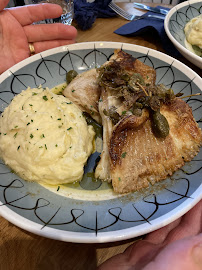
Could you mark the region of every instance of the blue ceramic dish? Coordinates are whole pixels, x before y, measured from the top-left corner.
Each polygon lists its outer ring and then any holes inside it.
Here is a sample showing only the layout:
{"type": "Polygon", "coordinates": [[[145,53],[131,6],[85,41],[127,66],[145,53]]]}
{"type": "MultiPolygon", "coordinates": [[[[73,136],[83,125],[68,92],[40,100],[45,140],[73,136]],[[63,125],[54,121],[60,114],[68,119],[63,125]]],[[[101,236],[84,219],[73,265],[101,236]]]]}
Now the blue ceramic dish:
{"type": "MultiPolygon", "coordinates": [[[[0,214],[12,223],[30,232],[46,237],[63,241],[93,243],[118,241],[142,235],[162,227],[178,218],[194,206],[202,197],[202,172],[201,167],[202,151],[192,161],[188,163],[171,177],[143,191],[124,195],[116,195],[108,184],[100,182],[92,182],[85,176],[80,184],[56,187],[45,187],[38,184],[25,181],[17,176],[1,161],[0,165],[0,214]]],[[[16,65],[0,76],[0,98],[1,112],[8,105],[13,97],[29,86],[36,87],[41,84],[50,88],[64,82],[66,73],[69,69],[74,69],[80,73],[91,68],[98,67],[110,58],[116,48],[122,49],[155,69],[157,74],[157,83],[162,83],[173,89],[176,93],[181,91],[185,94],[193,94],[202,91],[202,79],[193,71],[178,61],[164,54],[148,48],[128,44],[105,42],[98,42],[94,43],[84,43],[65,46],[47,51],[29,58],[16,65]]],[[[192,107],[195,118],[201,128],[202,126],[202,100],[201,96],[187,98],[186,102],[192,107]]],[[[92,170],[93,165],[99,153],[95,153],[90,159],[85,169],[85,173],[92,170]]]]}
{"type": "Polygon", "coordinates": [[[185,25],[193,18],[199,16],[202,12],[202,1],[198,0],[190,0],[177,5],[172,8],[166,16],[164,23],[164,27],[168,37],[180,53],[192,63],[200,68],[202,68],[202,57],[198,56],[194,52],[189,50],[186,45],[186,40],[184,30],[185,25]]]}

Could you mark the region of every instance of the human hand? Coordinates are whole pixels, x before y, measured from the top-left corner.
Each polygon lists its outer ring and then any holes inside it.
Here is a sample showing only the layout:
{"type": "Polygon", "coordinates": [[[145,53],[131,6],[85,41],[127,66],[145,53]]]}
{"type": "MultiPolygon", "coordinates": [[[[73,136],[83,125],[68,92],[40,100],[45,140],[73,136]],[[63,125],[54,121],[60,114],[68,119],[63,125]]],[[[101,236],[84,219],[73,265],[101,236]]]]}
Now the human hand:
{"type": "Polygon", "coordinates": [[[45,50],[60,46],[74,43],[77,35],[77,30],[72,26],[68,26],[61,23],[47,24],[37,24],[33,25],[33,23],[42,20],[59,17],[62,13],[62,9],[59,5],[51,4],[39,4],[27,6],[4,9],[10,0],[1,0],[0,3],[0,74],[15,64],[30,56],[29,43],[33,43],[36,54],[45,50]]]}
{"type": "Polygon", "coordinates": [[[166,226],[149,234],[143,239],[136,242],[126,249],[124,253],[116,255],[101,265],[97,270],[171,270],[201,270],[202,268],[202,199],[195,207],[186,214],[177,220],[166,226]]]}

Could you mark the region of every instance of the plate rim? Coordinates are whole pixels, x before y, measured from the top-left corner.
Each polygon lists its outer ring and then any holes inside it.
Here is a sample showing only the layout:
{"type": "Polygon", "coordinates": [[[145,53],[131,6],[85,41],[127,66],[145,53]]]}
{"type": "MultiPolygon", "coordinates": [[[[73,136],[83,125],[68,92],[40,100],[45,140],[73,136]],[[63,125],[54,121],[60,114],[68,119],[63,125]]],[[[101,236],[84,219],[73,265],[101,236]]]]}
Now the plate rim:
{"type": "Polygon", "coordinates": [[[161,216],[151,221],[150,224],[146,223],[133,227],[125,229],[107,232],[99,232],[99,235],[96,236],[95,234],[82,232],[73,232],[65,230],[61,230],[49,227],[46,227],[41,230],[43,226],[26,218],[23,217],[4,205],[0,209],[0,215],[13,224],[20,228],[37,235],[54,240],[58,240],[66,242],[81,243],[105,243],[121,241],[130,239],[152,232],[165,226],[171,223],[176,220],[182,216],[194,207],[202,198],[202,183],[198,188],[192,195],[192,197],[195,193],[199,193],[199,196],[197,196],[190,201],[190,198],[188,198],[182,203],[178,206],[172,210],[161,216]],[[158,219],[162,219],[161,223],[158,219]]]}
{"type": "MultiPolygon", "coordinates": [[[[92,41],[88,42],[83,42],[67,45],[65,45],[50,49],[31,56],[25,59],[8,69],[0,75],[0,83],[4,80],[9,76],[12,76],[12,74],[21,68],[43,57],[49,56],[53,54],[53,53],[68,52],[71,48],[71,50],[75,50],[79,49],[78,47],[82,46],[86,46],[86,50],[88,46],[94,46],[95,49],[99,48],[99,49],[103,48],[108,48],[123,49],[132,50],[132,48],[136,48],[139,52],[143,53],[144,50],[146,52],[144,53],[154,57],[157,55],[156,54],[161,56],[164,61],[168,60],[174,65],[175,63],[181,65],[187,72],[187,74],[190,74],[190,72],[196,77],[201,78],[197,73],[185,64],[180,61],[177,59],[167,54],[148,47],[141,46],[139,45],[121,42],[99,41],[92,41]],[[103,47],[103,45],[107,46],[103,47]]],[[[193,0],[191,1],[195,1],[197,0],[193,0]]]]}

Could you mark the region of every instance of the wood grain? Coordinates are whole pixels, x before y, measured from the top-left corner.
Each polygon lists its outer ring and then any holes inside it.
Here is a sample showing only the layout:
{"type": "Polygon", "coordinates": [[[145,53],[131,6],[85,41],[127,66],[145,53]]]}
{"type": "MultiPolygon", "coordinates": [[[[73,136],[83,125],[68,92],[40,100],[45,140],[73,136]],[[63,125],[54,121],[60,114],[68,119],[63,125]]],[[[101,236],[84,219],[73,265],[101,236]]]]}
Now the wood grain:
{"type": "Polygon", "coordinates": [[[99,265],[107,259],[122,252],[137,239],[132,239],[127,241],[103,244],[88,244],[68,243],[44,238],[25,231],[13,225],[6,220],[0,217],[0,270],[47,270],[64,270],[94,270],[99,265]]]}
{"type": "MultiPolygon", "coordinates": [[[[104,244],[86,244],[68,243],[44,238],[25,231],[13,225],[0,216],[0,270],[51,270],[70,270],[94,270],[99,265],[111,257],[122,252],[137,239],[131,239],[126,241],[104,244]]],[[[98,18],[93,25],[91,29],[84,31],[78,29],[78,35],[77,42],[96,41],[110,41],[127,43],[140,45],[164,52],[159,39],[157,36],[147,34],[136,37],[126,37],[117,35],[113,32],[118,28],[128,22],[119,17],[103,19],[98,18]]],[[[120,5],[136,14],[142,14],[142,11],[133,9],[132,7],[132,3],[120,3],[120,5]]],[[[190,67],[202,77],[202,71],[183,58],[178,59],[190,67]]]]}

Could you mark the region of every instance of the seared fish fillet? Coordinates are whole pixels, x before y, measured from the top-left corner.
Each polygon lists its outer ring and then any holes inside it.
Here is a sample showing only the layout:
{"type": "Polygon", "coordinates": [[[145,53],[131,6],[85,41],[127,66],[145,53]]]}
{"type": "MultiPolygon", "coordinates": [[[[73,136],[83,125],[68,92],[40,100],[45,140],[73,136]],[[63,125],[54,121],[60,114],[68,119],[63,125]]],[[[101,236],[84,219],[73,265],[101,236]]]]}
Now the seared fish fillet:
{"type": "MultiPolygon", "coordinates": [[[[148,95],[143,90],[151,91],[151,95],[158,95],[158,88],[155,84],[156,78],[156,74],[155,70],[128,54],[120,50],[115,50],[114,54],[109,61],[104,64],[103,67],[108,67],[115,62],[113,69],[115,79],[111,84],[115,83],[115,87],[105,84],[99,84],[100,72],[95,69],[90,70],[79,75],[68,85],[64,91],[64,95],[80,107],[82,111],[89,113],[98,123],[102,123],[103,127],[103,149],[100,160],[95,171],[95,177],[105,181],[112,181],[114,191],[118,193],[125,193],[139,190],[166,178],[183,166],[185,162],[192,160],[197,154],[202,143],[202,133],[198,125],[194,119],[191,108],[182,99],[174,97],[170,102],[163,102],[160,107],[160,112],[167,120],[170,128],[169,133],[166,137],[162,138],[156,137],[152,128],[151,111],[152,107],[143,107],[141,114],[137,117],[132,109],[137,100],[148,95]],[[133,88],[134,92],[126,89],[121,84],[122,77],[116,76],[116,71],[120,67],[124,71],[131,77],[138,73],[144,81],[139,87],[139,91],[133,88]],[[114,113],[121,117],[116,122],[108,113],[115,108],[114,113]],[[116,83],[120,86],[121,90],[116,90],[116,83]]],[[[156,106],[155,101],[152,105],[156,106]]]]}
{"type": "Polygon", "coordinates": [[[76,76],[65,89],[63,92],[64,96],[68,97],[73,103],[80,107],[81,110],[86,112],[94,119],[99,123],[101,124],[101,119],[100,115],[98,111],[98,102],[100,95],[100,89],[97,83],[97,80],[98,74],[95,69],[91,69],[76,76]]]}
{"type": "MultiPolygon", "coordinates": [[[[102,112],[105,110],[107,111],[114,106],[117,108],[117,112],[121,113],[126,110],[126,108],[121,99],[117,97],[115,93],[110,89],[106,89],[103,87],[101,87],[101,98],[102,102],[99,102],[99,112],[101,116],[102,120],[103,130],[103,150],[101,154],[101,158],[99,162],[95,171],[95,177],[105,181],[111,182],[110,168],[109,153],[109,142],[113,129],[113,125],[111,119],[102,112]]],[[[123,68],[130,74],[137,73],[141,74],[146,83],[151,85],[155,84],[156,77],[156,73],[154,69],[142,63],[142,62],[121,50],[115,50],[114,55],[110,59],[110,61],[105,63],[103,66],[110,65],[114,60],[118,62],[121,66],[123,68]]]]}
{"type": "Polygon", "coordinates": [[[151,127],[151,121],[148,112],[144,112],[140,118],[133,115],[127,117],[120,121],[115,127],[111,136],[109,145],[110,161],[110,173],[112,180],[112,184],[115,192],[122,193],[134,191],[138,190],[142,188],[148,187],[149,183],[153,183],[166,178],[184,165],[186,161],[190,161],[198,153],[200,145],[202,144],[202,133],[192,114],[191,108],[182,100],[176,97],[170,105],[163,105],[161,108],[161,112],[167,119],[169,123],[170,129],[169,135],[164,139],[155,137],[151,127]]]}

